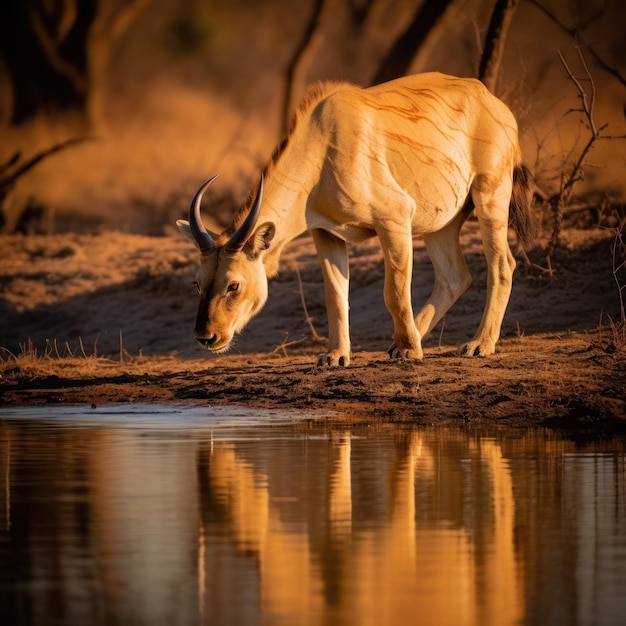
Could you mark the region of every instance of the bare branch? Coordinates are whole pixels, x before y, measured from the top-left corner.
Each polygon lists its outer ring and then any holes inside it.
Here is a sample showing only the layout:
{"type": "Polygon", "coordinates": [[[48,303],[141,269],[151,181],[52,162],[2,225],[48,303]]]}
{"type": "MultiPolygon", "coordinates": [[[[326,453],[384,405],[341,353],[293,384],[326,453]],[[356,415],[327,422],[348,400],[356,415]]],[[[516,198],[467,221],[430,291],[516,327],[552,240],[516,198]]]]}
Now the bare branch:
{"type": "Polygon", "coordinates": [[[588,27],[595,22],[602,18],[607,9],[609,5],[611,0],[606,0],[601,7],[600,7],[585,20],[579,24],[579,29],[583,30],[588,27]]]}
{"type": "Polygon", "coordinates": [[[6,219],[4,211],[4,202],[19,177],[23,175],[47,157],[57,152],[77,143],[88,140],[93,138],[86,137],[82,138],[74,138],[53,146],[37,154],[29,159],[24,163],[20,163],[21,154],[17,152],[4,164],[0,164],[0,230],[4,229],[6,225],[6,219]]]}
{"type": "Polygon", "coordinates": [[[57,41],[47,30],[43,20],[38,12],[34,8],[30,12],[30,16],[33,33],[35,34],[51,66],[60,74],[66,78],[70,82],[77,93],[86,93],[87,88],[87,84],[81,72],[73,65],[62,57],[58,48],[61,42],[57,41]]]}
{"type": "Polygon", "coordinates": [[[121,0],[116,3],[105,3],[97,15],[94,21],[93,29],[101,36],[114,39],[119,37],[125,32],[136,17],[147,4],[148,0],[121,0]]]}
{"type": "Polygon", "coordinates": [[[63,9],[57,25],[56,40],[57,44],[59,44],[65,40],[76,21],[78,13],[77,0],[63,0],[63,9]]]}
{"type": "Polygon", "coordinates": [[[6,171],[17,163],[20,157],[20,152],[18,151],[13,154],[5,163],[0,163],[0,176],[6,171]]]}
{"type": "Polygon", "coordinates": [[[326,341],[325,337],[321,337],[313,325],[313,318],[309,314],[305,299],[302,281],[301,278],[298,266],[295,264],[295,271],[299,287],[299,292],[304,313],[305,313],[305,320],[311,332],[313,340],[321,343],[326,341]]]}
{"type": "Polygon", "coordinates": [[[626,331],[626,311],[624,299],[624,291],[626,288],[626,284],[620,284],[619,273],[626,265],[626,256],[620,261],[618,258],[618,246],[625,250],[626,244],[623,238],[624,230],[624,226],[622,229],[616,228],[616,233],[612,247],[612,255],[613,275],[617,288],[619,297],[620,309],[620,321],[623,327],[623,330],[626,331]]]}
{"type": "Polygon", "coordinates": [[[617,79],[622,85],[626,86],[626,78],[621,74],[619,70],[611,66],[602,59],[583,39],[579,29],[566,26],[557,16],[544,6],[537,0],[527,0],[533,5],[543,12],[547,17],[573,38],[577,38],[581,43],[586,45],[595,62],[605,71],[617,79]]]}
{"type": "MultiPolygon", "coordinates": [[[[73,138],[55,145],[39,153],[24,163],[20,165],[18,169],[7,175],[4,179],[0,179],[0,188],[12,185],[17,179],[44,159],[56,152],[57,152],[77,143],[92,140],[95,138],[87,137],[81,137],[77,138],[73,138]]],[[[7,170],[10,165],[15,165],[19,159],[19,153],[10,160],[6,168],[7,170]]]]}
{"type": "Polygon", "coordinates": [[[557,246],[559,239],[564,215],[576,184],[584,179],[584,169],[588,155],[597,141],[605,139],[624,139],[626,135],[619,137],[610,136],[601,134],[608,124],[597,127],[594,115],[595,104],[597,91],[593,77],[586,62],[581,47],[577,41],[576,48],[580,63],[585,75],[583,78],[577,78],[560,51],[558,53],[561,62],[569,78],[576,87],[582,108],[574,111],[580,112],[583,116],[582,120],[589,132],[589,137],[574,162],[570,172],[562,171],[559,191],[548,200],[553,212],[553,229],[549,245],[550,252],[557,246]],[[589,85],[584,87],[583,82],[589,85]]]}

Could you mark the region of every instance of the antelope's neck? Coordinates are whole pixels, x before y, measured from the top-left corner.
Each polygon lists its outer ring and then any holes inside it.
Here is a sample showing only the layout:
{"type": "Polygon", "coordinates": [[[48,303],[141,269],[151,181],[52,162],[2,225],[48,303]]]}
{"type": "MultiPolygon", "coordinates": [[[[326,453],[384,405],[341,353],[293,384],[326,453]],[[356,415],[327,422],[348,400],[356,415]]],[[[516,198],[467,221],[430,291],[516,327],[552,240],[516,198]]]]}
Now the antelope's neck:
{"type": "Polygon", "coordinates": [[[259,218],[258,223],[271,222],[275,225],[276,232],[272,243],[266,255],[267,261],[268,275],[273,275],[278,268],[278,260],[284,246],[293,239],[307,230],[306,211],[307,203],[311,191],[319,178],[319,174],[307,177],[304,167],[300,172],[296,169],[293,174],[289,176],[282,172],[280,167],[276,167],[270,174],[266,183],[265,188],[262,213],[259,218]]]}

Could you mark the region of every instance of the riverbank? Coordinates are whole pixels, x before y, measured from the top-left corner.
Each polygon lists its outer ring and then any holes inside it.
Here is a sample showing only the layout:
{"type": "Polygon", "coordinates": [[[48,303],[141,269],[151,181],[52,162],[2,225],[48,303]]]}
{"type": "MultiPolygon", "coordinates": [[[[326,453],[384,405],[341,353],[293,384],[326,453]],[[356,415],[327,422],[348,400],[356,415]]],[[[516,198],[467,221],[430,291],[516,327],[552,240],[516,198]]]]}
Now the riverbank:
{"type": "MultiPolygon", "coordinates": [[[[270,284],[270,297],[264,310],[237,339],[231,352],[214,358],[198,347],[192,336],[196,299],[193,278],[198,258],[193,247],[178,237],[144,237],[118,233],[1,238],[4,258],[0,267],[3,291],[0,306],[0,404],[150,402],[179,401],[219,405],[227,404],[322,411],[347,422],[381,421],[439,424],[555,427],[573,431],[624,432],[626,424],[626,354],[612,323],[618,302],[610,262],[610,240],[604,232],[571,231],[551,275],[519,266],[497,354],[487,358],[462,358],[456,349],[476,331],[484,301],[485,266],[475,223],[467,225],[462,241],[475,282],[426,342],[424,362],[391,362],[385,351],[390,342],[391,324],[382,301],[382,261],[376,241],[352,249],[351,279],[352,365],[345,369],[316,368],[316,356],[323,351],[326,327],[321,273],[309,237],[298,238],[285,253],[279,278],[270,284]]],[[[424,301],[432,287],[432,272],[422,245],[415,243],[414,301],[424,301]]]]}

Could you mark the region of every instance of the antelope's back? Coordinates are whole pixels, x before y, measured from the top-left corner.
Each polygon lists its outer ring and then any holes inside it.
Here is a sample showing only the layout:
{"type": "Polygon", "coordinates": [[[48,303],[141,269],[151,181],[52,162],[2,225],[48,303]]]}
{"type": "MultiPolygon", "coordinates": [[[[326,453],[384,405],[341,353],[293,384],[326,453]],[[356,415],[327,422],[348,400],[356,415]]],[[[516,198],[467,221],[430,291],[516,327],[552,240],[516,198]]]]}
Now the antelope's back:
{"type": "Polygon", "coordinates": [[[396,140],[410,144],[414,141],[427,148],[439,148],[444,152],[446,146],[460,146],[465,143],[469,144],[472,152],[484,145],[495,149],[499,146],[503,149],[517,148],[517,123],[510,109],[478,80],[471,78],[459,78],[434,72],[412,75],[362,90],[364,107],[372,109],[376,126],[387,132],[396,131],[396,140]]]}
{"type": "Polygon", "coordinates": [[[312,113],[310,120],[326,146],[326,165],[321,177],[328,195],[333,194],[334,217],[341,222],[356,218],[364,225],[388,218],[390,208],[400,218],[403,211],[409,214],[416,234],[435,231],[444,226],[463,205],[475,176],[509,176],[519,159],[516,121],[509,109],[477,80],[453,77],[438,73],[426,73],[405,77],[366,89],[347,85],[322,100],[312,113]]]}

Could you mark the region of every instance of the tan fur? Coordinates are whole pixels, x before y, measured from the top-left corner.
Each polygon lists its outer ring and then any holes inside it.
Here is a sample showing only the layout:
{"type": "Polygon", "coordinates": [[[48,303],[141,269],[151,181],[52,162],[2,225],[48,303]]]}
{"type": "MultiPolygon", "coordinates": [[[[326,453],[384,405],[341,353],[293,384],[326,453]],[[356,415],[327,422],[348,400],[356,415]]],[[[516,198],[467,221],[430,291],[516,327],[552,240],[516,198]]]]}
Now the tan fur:
{"type": "Polygon", "coordinates": [[[199,272],[202,295],[195,335],[201,340],[211,337],[211,349],[225,349],[233,336],[263,305],[267,291],[265,277],[275,275],[283,245],[307,229],[312,233],[324,275],[330,339],[328,352],[320,357],[320,364],[347,365],[350,359],[347,242],[379,236],[385,261],[384,299],[394,323],[393,357],[422,359],[421,341],[472,282],[459,245],[459,231],[473,206],[480,225],[488,267],[488,293],[484,314],[475,338],[463,348],[466,355],[488,355],[494,352],[509,297],[515,264],[506,239],[510,216],[520,241],[528,240],[530,177],[521,162],[516,123],[512,113],[479,82],[434,73],[411,76],[364,90],[346,83],[320,83],[311,88],[296,111],[290,133],[273,154],[264,171],[266,185],[256,228],[242,252],[232,258],[221,254],[221,247],[248,212],[252,199],[243,206],[233,225],[217,241],[216,261],[204,260],[215,269],[199,272]],[[410,298],[413,258],[412,239],[417,236],[423,237],[435,270],[435,286],[429,301],[414,315],[410,298]],[[223,290],[236,281],[240,286],[235,297],[223,290]]]}

